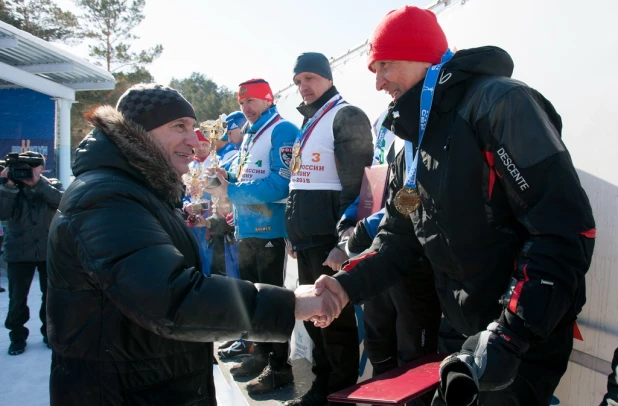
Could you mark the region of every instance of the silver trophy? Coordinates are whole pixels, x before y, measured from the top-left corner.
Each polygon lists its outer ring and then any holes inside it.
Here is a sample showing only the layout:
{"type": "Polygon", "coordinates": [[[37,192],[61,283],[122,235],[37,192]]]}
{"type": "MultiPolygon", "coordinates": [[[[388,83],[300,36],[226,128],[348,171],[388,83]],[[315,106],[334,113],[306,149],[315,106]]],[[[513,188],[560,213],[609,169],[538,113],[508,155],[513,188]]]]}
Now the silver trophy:
{"type": "Polygon", "coordinates": [[[203,198],[204,188],[206,182],[204,178],[206,174],[206,168],[204,164],[196,161],[189,169],[187,173],[183,175],[183,181],[187,189],[187,191],[190,197],[190,211],[195,217],[194,225],[200,227],[206,225],[203,220],[203,213],[208,210],[208,201],[203,198]]]}

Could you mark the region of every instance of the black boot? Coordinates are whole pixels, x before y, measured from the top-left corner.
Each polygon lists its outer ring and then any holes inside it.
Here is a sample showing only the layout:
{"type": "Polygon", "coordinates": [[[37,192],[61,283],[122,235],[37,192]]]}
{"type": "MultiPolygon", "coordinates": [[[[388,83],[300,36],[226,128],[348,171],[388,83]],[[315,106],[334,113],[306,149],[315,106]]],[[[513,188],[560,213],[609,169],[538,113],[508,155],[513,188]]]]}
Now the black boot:
{"type": "Polygon", "coordinates": [[[13,356],[22,354],[25,350],[26,346],[26,341],[20,341],[12,341],[8,350],[8,354],[13,356]]]}
{"type": "Polygon", "coordinates": [[[235,377],[240,377],[249,375],[253,375],[261,373],[268,364],[268,360],[266,356],[253,356],[244,360],[240,363],[235,364],[234,366],[230,368],[230,374],[235,377]]]}
{"type": "Polygon", "coordinates": [[[291,365],[286,363],[284,366],[275,370],[269,365],[267,365],[258,377],[248,382],[246,387],[249,394],[262,394],[271,392],[288,384],[294,381],[294,378],[291,365]]]}

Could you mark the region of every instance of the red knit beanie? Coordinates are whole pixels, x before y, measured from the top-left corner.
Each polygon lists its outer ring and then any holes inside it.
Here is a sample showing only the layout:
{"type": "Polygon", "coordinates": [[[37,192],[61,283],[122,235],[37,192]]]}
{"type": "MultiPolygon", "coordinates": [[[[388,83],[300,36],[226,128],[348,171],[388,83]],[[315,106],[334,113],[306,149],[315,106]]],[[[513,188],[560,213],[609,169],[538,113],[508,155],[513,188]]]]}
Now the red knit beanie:
{"type": "Polygon", "coordinates": [[[237,97],[239,102],[240,101],[247,98],[251,98],[260,99],[272,102],[274,101],[273,94],[268,82],[263,79],[251,79],[244,82],[239,85],[239,89],[237,97]]]}
{"type": "Polygon", "coordinates": [[[405,5],[398,9],[390,11],[378,24],[374,30],[369,40],[368,66],[371,71],[375,73],[371,68],[371,64],[376,61],[402,60],[406,61],[427,62],[438,64],[448,47],[446,36],[438,23],[435,15],[432,11],[405,5]]]}

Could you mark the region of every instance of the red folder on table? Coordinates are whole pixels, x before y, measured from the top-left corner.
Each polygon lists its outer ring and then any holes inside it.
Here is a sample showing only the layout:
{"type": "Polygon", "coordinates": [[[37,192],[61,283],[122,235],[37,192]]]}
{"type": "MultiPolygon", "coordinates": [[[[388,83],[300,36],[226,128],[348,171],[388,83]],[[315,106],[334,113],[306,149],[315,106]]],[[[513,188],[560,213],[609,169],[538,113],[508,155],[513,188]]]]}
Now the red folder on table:
{"type": "Polygon", "coordinates": [[[388,164],[384,164],[382,165],[377,165],[365,168],[363,179],[359,196],[359,204],[358,204],[356,221],[359,221],[367,217],[380,210],[384,205],[384,201],[386,194],[388,170],[388,164]]]}
{"type": "Polygon", "coordinates": [[[436,389],[439,383],[439,368],[441,361],[448,355],[444,354],[431,354],[365,381],[358,384],[332,394],[327,397],[330,402],[353,403],[362,403],[376,405],[403,405],[419,397],[428,392],[436,389]]]}

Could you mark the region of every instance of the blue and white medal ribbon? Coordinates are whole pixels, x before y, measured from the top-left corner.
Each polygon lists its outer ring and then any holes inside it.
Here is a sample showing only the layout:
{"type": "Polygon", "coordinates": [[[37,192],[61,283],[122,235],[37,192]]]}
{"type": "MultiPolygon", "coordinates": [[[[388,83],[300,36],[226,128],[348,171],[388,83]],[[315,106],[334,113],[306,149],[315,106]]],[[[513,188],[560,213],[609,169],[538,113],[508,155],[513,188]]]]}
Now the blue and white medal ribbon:
{"type": "Polygon", "coordinates": [[[398,191],[395,197],[395,206],[398,211],[405,215],[409,215],[420,207],[421,202],[416,183],[417,178],[418,162],[421,144],[430,113],[433,100],[434,92],[440,71],[443,65],[451,59],[454,54],[449,48],[442,57],[440,64],[434,65],[429,68],[423,84],[423,88],[421,94],[418,147],[415,154],[413,156],[413,144],[409,141],[405,141],[405,151],[406,177],[404,187],[398,191]]]}

